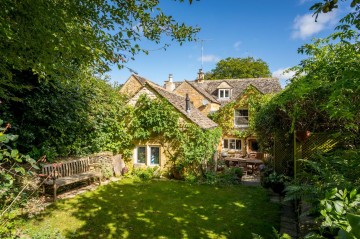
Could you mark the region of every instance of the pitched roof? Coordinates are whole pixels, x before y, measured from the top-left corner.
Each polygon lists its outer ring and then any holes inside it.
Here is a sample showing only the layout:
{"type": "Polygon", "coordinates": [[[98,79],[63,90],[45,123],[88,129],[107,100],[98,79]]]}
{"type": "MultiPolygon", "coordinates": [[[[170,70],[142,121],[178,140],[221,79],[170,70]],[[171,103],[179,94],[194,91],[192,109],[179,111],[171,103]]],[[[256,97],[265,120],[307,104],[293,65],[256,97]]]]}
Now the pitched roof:
{"type": "Polygon", "coordinates": [[[210,80],[206,80],[201,83],[194,81],[188,81],[189,83],[191,82],[192,86],[207,92],[209,94],[216,100],[218,96],[218,87],[226,83],[233,87],[231,96],[229,100],[225,100],[219,101],[222,106],[230,102],[234,101],[251,85],[258,89],[261,93],[266,94],[275,93],[280,91],[281,87],[279,82],[277,78],[249,78],[245,79],[230,79],[210,80]]]}
{"type": "Polygon", "coordinates": [[[220,83],[217,87],[217,89],[232,89],[233,87],[226,82],[224,81],[220,83]]]}
{"type": "Polygon", "coordinates": [[[186,112],[186,102],[185,97],[180,96],[176,94],[170,92],[150,81],[146,81],[146,84],[150,86],[156,92],[163,97],[170,103],[181,113],[185,116],[191,121],[203,129],[208,129],[213,128],[218,126],[217,124],[207,117],[202,114],[198,109],[191,104],[190,105],[190,113],[186,112]]]}
{"type": "Polygon", "coordinates": [[[147,80],[144,78],[135,74],[132,74],[132,76],[136,79],[143,85],[145,84],[147,80]]]}
{"type": "Polygon", "coordinates": [[[214,103],[218,103],[219,105],[219,102],[215,99],[217,98],[215,98],[204,89],[200,87],[198,87],[193,83],[195,82],[185,80],[185,82],[187,82],[189,84],[196,90],[206,98],[212,102],[214,103]]]}

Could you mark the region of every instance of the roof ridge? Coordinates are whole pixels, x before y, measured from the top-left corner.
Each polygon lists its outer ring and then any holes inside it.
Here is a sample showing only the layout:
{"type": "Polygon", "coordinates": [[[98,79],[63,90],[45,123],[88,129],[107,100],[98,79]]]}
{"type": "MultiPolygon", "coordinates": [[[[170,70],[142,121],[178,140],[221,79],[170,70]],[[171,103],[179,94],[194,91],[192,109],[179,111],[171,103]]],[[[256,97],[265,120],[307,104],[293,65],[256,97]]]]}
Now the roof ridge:
{"type": "Polygon", "coordinates": [[[150,81],[149,80],[148,85],[150,87],[157,92],[160,96],[164,98],[172,105],[182,114],[192,122],[196,124],[201,128],[206,129],[217,127],[217,124],[209,118],[201,113],[192,103],[190,113],[187,113],[184,104],[185,106],[185,97],[179,95],[168,91],[162,87],[159,86],[150,81]]]}
{"type": "Polygon", "coordinates": [[[186,82],[197,91],[204,96],[209,100],[215,103],[216,103],[220,104],[219,103],[213,96],[204,89],[193,84],[191,83],[197,83],[195,82],[191,82],[186,80],[183,82],[186,82]]]}

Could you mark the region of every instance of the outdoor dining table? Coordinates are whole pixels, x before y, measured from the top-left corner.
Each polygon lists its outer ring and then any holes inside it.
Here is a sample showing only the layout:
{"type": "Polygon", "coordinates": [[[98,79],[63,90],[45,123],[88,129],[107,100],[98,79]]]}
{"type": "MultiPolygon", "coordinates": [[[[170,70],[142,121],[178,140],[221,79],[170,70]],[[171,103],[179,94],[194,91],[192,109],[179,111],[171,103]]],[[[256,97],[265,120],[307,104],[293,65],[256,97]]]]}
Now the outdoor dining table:
{"type": "Polygon", "coordinates": [[[259,159],[254,159],[238,157],[225,157],[224,160],[230,162],[239,162],[246,163],[246,165],[251,165],[251,169],[252,175],[259,164],[260,165],[263,164],[263,161],[259,159]]]}

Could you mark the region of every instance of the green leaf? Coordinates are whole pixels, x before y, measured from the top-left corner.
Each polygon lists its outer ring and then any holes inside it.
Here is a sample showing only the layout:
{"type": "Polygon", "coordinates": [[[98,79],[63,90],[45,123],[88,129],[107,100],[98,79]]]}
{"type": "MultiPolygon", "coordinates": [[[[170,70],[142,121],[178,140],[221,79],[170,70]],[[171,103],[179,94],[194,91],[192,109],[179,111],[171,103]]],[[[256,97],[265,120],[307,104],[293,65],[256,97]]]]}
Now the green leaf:
{"type": "Polygon", "coordinates": [[[25,175],[26,172],[24,168],[22,167],[17,167],[16,169],[15,167],[15,172],[20,173],[23,175],[25,175]]]}
{"type": "Polygon", "coordinates": [[[350,192],[350,200],[356,197],[357,191],[358,190],[354,189],[350,192]]]}
{"type": "Polygon", "coordinates": [[[360,238],[360,215],[352,214],[348,213],[347,216],[347,218],[352,229],[351,228],[351,232],[356,238],[360,238]]]}
{"type": "Polygon", "coordinates": [[[331,212],[332,211],[332,207],[331,203],[330,203],[326,201],[325,204],[325,208],[327,212],[331,212]]]}
{"type": "Polygon", "coordinates": [[[354,237],[351,237],[349,233],[342,229],[340,229],[338,233],[338,239],[350,239],[354,237]]]}
{"type": "Polygon", "coordinates": [[[0,142],[5,142],[7,139],[6,135],[5,135],[2,133],[0,133],[0,142]]]}
{"type": "Polygon", "coordinates": [[[337,213],[342,214],[344,211],[344,205],[343,201],[341,201],[337,200],[339,201],[334,201],[333,203],[336,211],[337,213]]]}
{"type": "Polygon", "coordinates": [[[20,152],[16,149],[12,150],[11,151],[11,157],[15,159],[16,158],[18,157],[19,153],[20,152]]]}

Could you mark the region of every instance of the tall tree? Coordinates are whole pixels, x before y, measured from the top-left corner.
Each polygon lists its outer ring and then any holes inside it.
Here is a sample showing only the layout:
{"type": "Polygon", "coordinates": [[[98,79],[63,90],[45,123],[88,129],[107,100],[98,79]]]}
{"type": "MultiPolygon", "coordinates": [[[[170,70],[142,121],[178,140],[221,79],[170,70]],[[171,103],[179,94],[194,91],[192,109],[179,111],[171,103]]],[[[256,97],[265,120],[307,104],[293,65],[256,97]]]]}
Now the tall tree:
{"type": "Polygon", "coordinates": [[[91,67],[100,72],[108,70],[110,64],[116,64],[120,67],[139,52],[148,52],[139,43],[144,40],[148,40],[161,44],[162,37],[166,36],[169,40],[181,43],[185,41],[192,40],[199,29],[175,21],[172,16],[166,15],[158,6],[158,0],[76,0],[25,0],[19,1],[1,0],[0,8],[0,98],[7,98],[7,88],[14,88],[18,87],[12,80],[13,75],[18,72],[27,71],[41,78],[47,75],[58,76],[65,78],[71,78],[74,72],[78,71],[79,67],[91,67]]]}
{"type": "MultiPolygon", "coordinates": [[[[126,148],[130,135],[126,133],[126,127],[128,118],[124,117],[126,110],[125,102],[122,96],[118,93],[118,89],[110,85],[105,81],[93,76],[93,72],[85,71],[80,71],[77,77],[72,78],[70,82],[55,78],[47,78],[47,82],[43,81],[38,81],[33,83],[34,88],[23,95],[18,96],[22,101],[12,101],[4,102],[0,105],[1,117],[6,122],[11,122],[12,127],[8,131],[20,136],[17,142],[17,148],[22,152],[30,153],[33,157],[37,159],[45,154],[49,160],[57,156],[78,155],[104,151],[123,152],[126,148]]],[[[25,74],[22,78],[29,78],[25,74]]]]}
{"type": "Polygon", "coordinates": [[[216,65],[216,67],[209,72],[206,73],[205,77],[207,80],[218,79],[226,79],[247,78],[252,78],[267,77],[271,76],[271,74],[267,63],[260,59],[254,59],[253,57],[239,58],[232,58],[230,57],[220,61],[216,65]]]}

